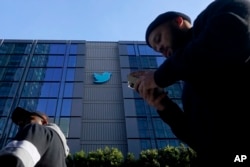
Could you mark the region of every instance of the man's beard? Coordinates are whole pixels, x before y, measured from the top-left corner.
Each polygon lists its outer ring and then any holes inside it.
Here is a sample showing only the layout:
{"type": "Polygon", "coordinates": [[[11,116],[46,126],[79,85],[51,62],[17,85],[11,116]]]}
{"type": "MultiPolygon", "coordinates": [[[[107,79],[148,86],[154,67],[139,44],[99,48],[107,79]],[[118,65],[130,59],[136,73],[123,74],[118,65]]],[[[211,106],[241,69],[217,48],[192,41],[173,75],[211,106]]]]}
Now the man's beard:
{"type": "Polygon", "coordinates": [[[172,47],[173,53],[174,53],[180,49],[183,49],[181,48],[185,47],[189,40],[188,36],[188,32],[180,29],[174,26],[171,26],[170,29],[172,36],[172,44],[171,49],[172,47]]]}

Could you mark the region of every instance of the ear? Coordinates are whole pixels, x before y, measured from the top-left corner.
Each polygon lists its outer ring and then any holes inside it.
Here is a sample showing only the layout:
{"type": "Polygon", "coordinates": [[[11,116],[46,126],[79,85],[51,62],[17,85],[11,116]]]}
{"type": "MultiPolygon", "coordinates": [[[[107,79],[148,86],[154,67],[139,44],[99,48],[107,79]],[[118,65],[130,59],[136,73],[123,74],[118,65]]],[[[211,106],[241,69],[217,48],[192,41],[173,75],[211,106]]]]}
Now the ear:
{"type": "Polygon", "coordinates": [[[43,125],[47,125],[48,124],[48,120],[46,119],[42,119],[42,123],[43,125]]]}
{"type": "Polygon", "coordinates": [[[179,16],[175,18],[175,22],[179,28],[180,27],[181,27],[183,23],[183,18],[180,16],[179,16]]]}

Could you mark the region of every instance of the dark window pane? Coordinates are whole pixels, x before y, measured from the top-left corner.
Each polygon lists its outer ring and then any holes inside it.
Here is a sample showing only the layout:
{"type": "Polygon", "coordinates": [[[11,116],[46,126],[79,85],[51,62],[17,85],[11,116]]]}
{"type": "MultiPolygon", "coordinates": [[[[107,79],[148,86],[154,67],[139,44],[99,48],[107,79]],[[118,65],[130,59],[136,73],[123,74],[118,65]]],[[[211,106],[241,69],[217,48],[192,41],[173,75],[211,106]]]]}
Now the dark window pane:
{"type": "Polygon", "coordinates": [[[4,44],[0,45],[0,54],[28,54],[30,53],[32,44],[26,43],[2,43],[4,44]]]}
{"type": "Polygon", "coordinates": [[[72,97],[73,91],[73,83],[65,83],[64,93],[64,97],[72,97]]]}
{"type": "Polygon", "coordinates": [[[68,67],[76,67],[76,56],[69,56],[68,63],[68,67]]]}
{"type": "Polygon", "coordinates": [[[136,98],[135,103],[137,116],[146,116],[146,112],[144,104],[144,101],[142,100],[137,100],[136,98]]]}
{"type": "Polygon", "coordinates": [[[131,68],[137,68],[141,67],[141,64],[139,59],[137,58],[139,57],[129,57],[129,63],[131,68]]]}
{"type": "Polygon", "coordinates": [[[127,49],[128,55],[136,55],[135,49],[134,45],[127,45],[127,49]]]}
{"type": "Polygon", "coordinates": [[[29,72],[28,70],[27,80],[30,81],[60,81],[61,79],[62,73],[62,69],[56,68],[30,68],[29,72]]]}
{"type": "Polygon", "coordinates": [[[64,56],[48,55],[35,55],[32,57],[31,66],[34,67],[62,67],[63,65],[64,56]]]}
{"type": "Polygon", "coordinates": [[[11,97],[15,96],[17,90],[18,84],[19,83],[11,82],[0,82],[0,97],[11,97]]]}
{"type": "Polygon", "coordinates": [[[75,69],[72,69],[68,68],[67,70],[66,77],[66,81],[74,81],[75,73],[75,69]]]}
{"type": "Polygon", "coordinates": [[[149,55],[153,56],[157,55],[161,55],[161,53],[159,53],[153,50],[153,49],[146,45],[138,45],[139,50],[139,54],[142,55],[149,55]]]}
{"type": "Polygon", "coordinates": [[[68,137],[69,130],[70,118],[60,118],[59,126],[64,134],[66,138],[67,137],[68,137]]]}
{"type": "Polygon", "coordinates": [[[70,54],[77,54],[77,44],[71,44],[70,47],[70,54]]]}
{"type": "Polygon", "coordinates": [[[70,116],[71,107],[72,101],[72,99],[64,99],[62,104],[61,115],[62,116],[70,116]]]}
{"type": "Polygon", "coordinates": [[[24,97],[56,97],[58,96],[59,88],[59,83],[53,83],[35,82],[31,83],[27,82],[24,85],[24,87],[21,96],[24,97]]]}
{"type": "Polygon", "coordinates": [[[0,74],[0,81],[20,81],[21,77],[22,77],[23,71],[25,69],[21,68],[0,68],[1,73],[0,74]]]}
{"type": "Polygon", "coordinates": [[[26,65],[27,59],[27,55],[0,55],[0,66],[4,66],[4,67],[8,66],[15,67],[20,67],[20,66],[22,67],[26,65]]]}
{"type": "Polygon", "coordinates": [[[65,54],[66,48],[66,44],[37,44],[35,48],[35,54],[65,54]]]}
{"type": "Polygon", "coordinates": [[[66,45],[64,44],[50,44],[50,54],[65,54],[66,49],[66,45]]]}

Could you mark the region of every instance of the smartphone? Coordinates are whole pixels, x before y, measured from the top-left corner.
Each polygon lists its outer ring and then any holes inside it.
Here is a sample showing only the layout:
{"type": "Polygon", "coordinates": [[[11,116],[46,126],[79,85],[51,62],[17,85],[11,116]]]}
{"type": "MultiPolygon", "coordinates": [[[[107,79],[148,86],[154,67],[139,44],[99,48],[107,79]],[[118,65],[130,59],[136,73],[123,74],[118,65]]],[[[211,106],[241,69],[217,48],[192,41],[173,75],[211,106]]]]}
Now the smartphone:
{"type": "Polygon", "coordinates": [[[128,75],[128,87],[132,89],[134,89],[134,86],[138,78],[134,76],[130,75],[128,75]]]}

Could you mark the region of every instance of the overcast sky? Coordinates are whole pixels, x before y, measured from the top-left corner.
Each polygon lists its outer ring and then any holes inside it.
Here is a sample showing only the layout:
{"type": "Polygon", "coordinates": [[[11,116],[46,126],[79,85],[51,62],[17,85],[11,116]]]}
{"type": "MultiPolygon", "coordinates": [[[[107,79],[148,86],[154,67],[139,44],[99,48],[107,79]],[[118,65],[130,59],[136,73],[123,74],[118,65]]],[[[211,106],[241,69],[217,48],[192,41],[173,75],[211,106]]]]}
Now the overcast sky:
{"type": "Polygon", "coordinates": [[[193,21],[200,12],[206,8],[213,0],[0,0],[0,4],[1,8],[0,13],[0,39],[30,39],[39,40],[43,39],[50,40],[76,40],[99,41],[117,41],[121,40],[138,41],[144,41],[145,31],[150,22],[161,13],[171,10],[173,10],[185,13],[190,16],[193,21]]]}

